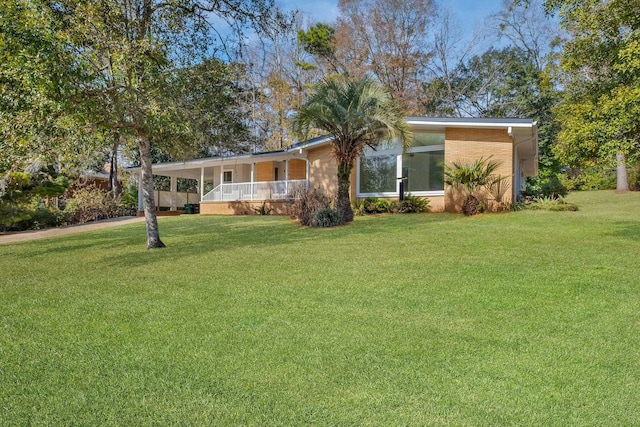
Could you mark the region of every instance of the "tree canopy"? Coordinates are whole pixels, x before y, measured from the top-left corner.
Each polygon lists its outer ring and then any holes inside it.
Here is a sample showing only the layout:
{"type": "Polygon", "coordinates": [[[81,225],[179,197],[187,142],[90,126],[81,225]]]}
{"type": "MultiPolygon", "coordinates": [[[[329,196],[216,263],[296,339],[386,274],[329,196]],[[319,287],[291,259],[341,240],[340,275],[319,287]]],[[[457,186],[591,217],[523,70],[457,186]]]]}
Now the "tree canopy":
{"type": "Polygon", "coordinates": [[[618,165],[618,190],[624,191],[628,188],[625,165],[628,160],[637,158],[640,141],[640,59],[640,1],[597,1],[549,0],[546,6],[559,12],[562,24],[570,34],[562,55],[562,66],[565,72],[565,87],[563,101],[556,110],[562,125],[555,151],[562,160],[572,165],[587,165],[601,163],[618,165]]]}

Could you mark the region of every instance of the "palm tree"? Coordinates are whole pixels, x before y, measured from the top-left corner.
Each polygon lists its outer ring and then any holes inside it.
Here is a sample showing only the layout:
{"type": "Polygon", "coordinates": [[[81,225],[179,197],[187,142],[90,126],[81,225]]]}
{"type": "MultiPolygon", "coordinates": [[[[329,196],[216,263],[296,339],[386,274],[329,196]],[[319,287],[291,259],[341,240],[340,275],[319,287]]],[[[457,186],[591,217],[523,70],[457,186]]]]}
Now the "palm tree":
{"type": "Polygon", "coordinates": [[[482,187],[488,188],[505,179],[505,178],[493,174],[500,165],[500,161],[491,160],[490,157],[485,159],[481,158],[471,163],[458,162],[454,161],[449,165],[445,165],[445,183],[457,189],[461,189],[466,193],[466,197],[462,207],[463,212],[466,216],[477,214],[480,210],[480,202],[474,194],[482,187]]]}
{"type": "Polygon", "coordinates": [[[344,76],[325,80],[319,84],[298,112],[294,119],[294,127],[300,134],[307,134],[311,127],[332,134],[333,153],[338,163],[337,179],[338,185],[336,200],[336,208],[342,215],[345,222],[353,221],[353,213],[350,200],[350,177],[355,160],[361,156],[366,146],[375,147],[383,140],[400,137],[405,147],[411,144],[410,133],[400,106],[380,84],[367,77],[352,81],[344,76]]]}

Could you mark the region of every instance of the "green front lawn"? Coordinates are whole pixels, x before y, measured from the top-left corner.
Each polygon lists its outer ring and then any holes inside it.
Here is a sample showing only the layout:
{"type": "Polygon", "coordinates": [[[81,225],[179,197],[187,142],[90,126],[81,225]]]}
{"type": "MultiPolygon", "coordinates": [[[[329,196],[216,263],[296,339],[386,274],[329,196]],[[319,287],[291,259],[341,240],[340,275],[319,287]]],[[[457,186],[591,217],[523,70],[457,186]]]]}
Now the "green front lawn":
{"type": "Polygon", "coordinates": [[[357,218],[352,225],[331,229],[303,229],[282,217],[181,217],[160,219],[160,230],[167,249],[146,251],[143,223],[58,238],[0,246],[0,425],[403,425],[640,425],[640,194],[576,193],[568,199],[581,207],[579,212],[526,211],[469,218],[450,214],[401,215],[357,218]]]}

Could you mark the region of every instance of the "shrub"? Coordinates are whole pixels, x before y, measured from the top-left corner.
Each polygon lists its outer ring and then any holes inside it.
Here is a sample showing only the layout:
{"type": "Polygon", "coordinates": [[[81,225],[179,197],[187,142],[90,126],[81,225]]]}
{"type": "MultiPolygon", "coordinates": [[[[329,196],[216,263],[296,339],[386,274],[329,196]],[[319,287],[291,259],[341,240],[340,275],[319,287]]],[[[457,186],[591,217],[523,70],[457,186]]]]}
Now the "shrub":
{"type": "Polygon", "coordinates": [[[405,196],[404,200],[399,203],[398,212],[403,213],[421,213],[427,211],[429,203],[429,200],[421,197],[415,196],[409,194],[405,196]]]}
{"type": "Polygon", "coordinates": [[[494,174],[500,165],[500,162],[492,160],[490,156],[489,158],[481,158],[472,163],[458,162],[453,162],[449,165],[445,165],[445,184],[457,189],[462,190],[466,196],[462,206],[463,215],[474,215],[484,210],[484,206],[475,194],[483,187],[489,189],[499,183],[501,183],[507,178],[494,174]]]}
{"type": "Polygon", "coordinates": [[[67,200],[65,210],[69,218],[72,223],[84,223],[91,221],[116,217],[121,211],[116,203],[108,192],[93,186],[88,186],[74,189],[72,198],[67,200]]]}
{"type": "Polygon", "coordinates": [[[269,215],[273,210],[272,208],[268,208],[266,205],[266,201],[262,201],[264,202],[257,208],[253,208],[256,214],[261,215],[269,215]]]}
{"type": "Polygon", "coordinates": [[[314,215],[317,211],[329,208],[331,200],[320,189],[308,189],[303,187],[299,187],[290,192],[289,197],[293,199],[293,201],[289,206],[289,215],[299,221],[301,225],[308,226],[312,226],[314,215]]]}
{"type": "Polygon", "coordinates": [[[54,207],[49,208],[44,206],[29,207],[12,205],[7,203],[0,203],[0,231],[14,231],[35,230],[63,225],[68,222],[65,213],[54,207]]]}
{"type": "Polygon", "coordinates": [[[552,196],[542,197],[535,198],[531,200],[530,204],[527,205],[528,209],[539,210],[562,211],[576,211],[579,209],[576,205],[566,202],[562,197],[553,195],[552,196]]]}
{"type": "Polygon", "coordinates": [[[525,191],[522,193],[526,196],[535,197],[542,197],[554,195],[565,196],[568,194],[568,187],[563,183],[558,175],[554,173],[546,173],[542,172],[539,176],[527,178],[525,191]]]}
{"type": "Polygon", "coordinates": [[[363,200],[363,211],[365,214],[390,213],[397,212],[398,206],[396,201],[388,199],[380,199],[376,197],[368,197],[363,200]]]}
{"type": "Polygon", "coordinates": [[[570,190],[580,190],[584,191],[597,190],[610,190],[616,188],[617,181],[617,177],[615,168],[597,166],[578,170],[568,170],[560,178],[565,186],[570,190]]]}
{"type": "Polygon", "coordinates": [[[135,212],[138,207],[138,188],[134,185],[130,185],[125,188],[118,198],[117,204],[125,208],[131,209],[135,212]]]}
{"type": "Polygon", "coordinates": [[[326,208],[317,211],[314,213],[312,221],[312,226],[317,227],[331,227],[340,225],[344,224],[344,220],[341,214],[337,210],[330,208],[326,208]]]}
{"type": "Polygon", "coordinates": [[[28,209],[0,201],[0,231],[19,231],[27,229],[25,228],[21,228],[25,222],[30,220],[31,216],[31,213],[28,209]]]}
{"type": "Polygon", "coordinates": [[[66,214],[62,211],[56,208],[38,207],[32,213],[28,229],[40,229],[60,226],[66,223],[66,214]]]}
{"type": "Polygon", "coordinates": [[[508,207],[510,211],[514,212],[523,210],[527,208],[527,206],[525,202],[521,201],[514,201],[516,202],[512,202],[508,207]]]}

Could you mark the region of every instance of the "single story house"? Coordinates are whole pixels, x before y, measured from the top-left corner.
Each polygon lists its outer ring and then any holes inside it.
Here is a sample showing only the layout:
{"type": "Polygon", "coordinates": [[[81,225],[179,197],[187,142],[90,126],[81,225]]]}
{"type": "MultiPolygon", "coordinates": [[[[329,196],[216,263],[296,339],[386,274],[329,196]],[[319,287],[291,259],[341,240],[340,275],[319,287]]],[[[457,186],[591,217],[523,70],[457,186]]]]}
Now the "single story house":
{"type": "MultiPolygon", "coordinates": [[[[496,173],[506,178],[508,190],[502,200],[507,203],[518,198],[526,177],[538,175],[538,142],[536,121],[528,119],[450,118],[408,117],[407,121],[413,132],[414,140],[411,148],[403,152],[400,144],[390,141],[382,144],[376,149],[367,148],[353,169],[351,193],[352,199],[368,197],[399,198],[400,178],[404,177],[405,192],[429,198],[431,211],[455,211],[460,209],[461,197],[452,190],[444,187],[444,165],[456,161],[474,161],[482,157],[501,162],[496,173]]],[[[190,196],[190,203],[200,203],[200,214],[228,214],[251,213],[265,202],[276,213],[286,213],[286,198],[295,187],[318,188],[329,194],[334,194],[337,187],[337,164],[332,155],[331,136],[323,136],[292,145],[284,150],[225,157],[206,158],[180,162],[153,164],[153,174],[171,177],[171,188],[165,197],[169,210],[175,210],[182,205],[184,197],[176,192],[178,177],[198,180],[198,194],[190,196]]],[[[131,168],[132,172],[140,174],[140,168],[131,168]]]]}

